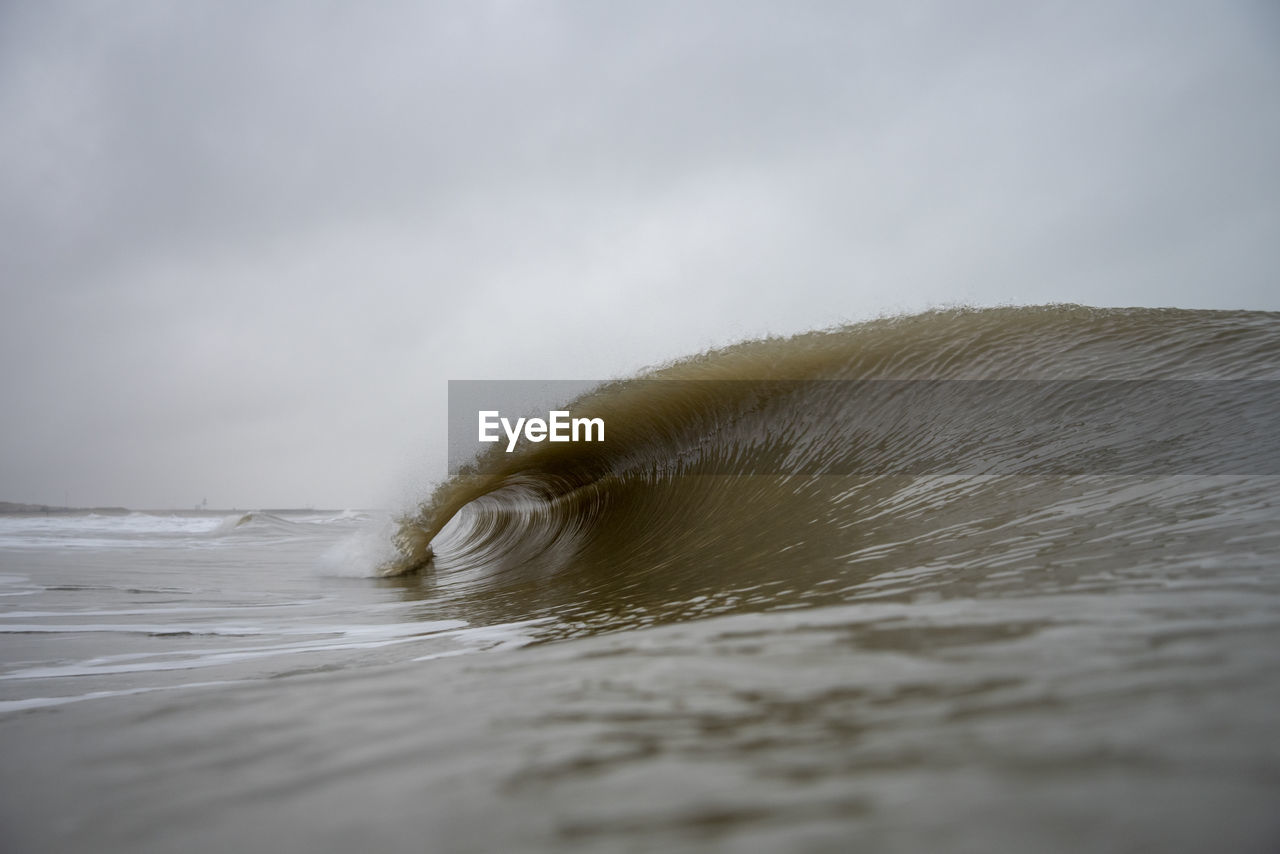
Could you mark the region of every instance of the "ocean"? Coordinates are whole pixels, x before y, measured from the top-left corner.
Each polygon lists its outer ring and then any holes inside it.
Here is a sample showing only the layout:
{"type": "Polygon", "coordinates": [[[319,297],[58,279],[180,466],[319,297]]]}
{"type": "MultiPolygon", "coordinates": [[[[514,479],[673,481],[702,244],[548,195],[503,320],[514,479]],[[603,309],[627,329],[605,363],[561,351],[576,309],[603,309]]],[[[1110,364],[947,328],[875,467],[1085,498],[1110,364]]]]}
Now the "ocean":
{"type": "Polygon", "coordinates": [[[1280,842],[1280,314],[1054,306],[935,312],[726,347],[602,386],[572,403],[607,423],[606,442],[484,450],[407,511],[29,513],[0,515],[0,847],[5,851],[654,851],[1275,852],[1280,842]]]}

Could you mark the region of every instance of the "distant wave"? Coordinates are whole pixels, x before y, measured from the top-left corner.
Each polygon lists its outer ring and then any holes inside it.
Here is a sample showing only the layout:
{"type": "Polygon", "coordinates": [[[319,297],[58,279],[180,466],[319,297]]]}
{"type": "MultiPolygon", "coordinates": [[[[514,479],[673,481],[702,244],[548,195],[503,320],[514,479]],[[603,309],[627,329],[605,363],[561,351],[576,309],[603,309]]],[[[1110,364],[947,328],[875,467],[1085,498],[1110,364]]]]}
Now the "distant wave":
{"type": "Polygon", "coordinates": [[[263,511],[251,511],[225,516],[214,530],[213,535],[224,535],[240,530],[251,529],[259,531],[263,530],[286,531],[296,529],[297,522],[263,511]]]}

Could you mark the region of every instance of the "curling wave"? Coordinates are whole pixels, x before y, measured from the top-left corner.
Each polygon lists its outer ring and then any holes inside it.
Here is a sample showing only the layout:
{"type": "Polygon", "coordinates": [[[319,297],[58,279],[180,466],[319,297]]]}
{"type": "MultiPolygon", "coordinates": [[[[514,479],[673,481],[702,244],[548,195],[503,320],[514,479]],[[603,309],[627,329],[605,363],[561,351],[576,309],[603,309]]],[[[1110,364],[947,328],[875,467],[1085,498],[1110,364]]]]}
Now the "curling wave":
{"type": "Polygon", "coordinates": [[[466,472],[447,480],[394,534],[398,555],[379,569],[386,576],[423,575],[437,595],[501,621],[552,614],[569,633],[631,627],[719,613],[821,604],[864,596],[1013,584],[1019,590],[1076,584],[1099,572],[1166,575],[1194,569],[1196,552],[1238,553],[1240,538],[1274,537],[1276,391],[1280,370],[1280,313],[1051,307],[934,311],[779,339],[752,341],[686,359],[636,378],[604,384],[569,407],[604,416],[610,430],[607,444],[529,444],[508,455],[496,445],[466,472]],[[1126,401],[1141,426],[1127,431],[1086,423],[1117,400],[1126,401]]]}

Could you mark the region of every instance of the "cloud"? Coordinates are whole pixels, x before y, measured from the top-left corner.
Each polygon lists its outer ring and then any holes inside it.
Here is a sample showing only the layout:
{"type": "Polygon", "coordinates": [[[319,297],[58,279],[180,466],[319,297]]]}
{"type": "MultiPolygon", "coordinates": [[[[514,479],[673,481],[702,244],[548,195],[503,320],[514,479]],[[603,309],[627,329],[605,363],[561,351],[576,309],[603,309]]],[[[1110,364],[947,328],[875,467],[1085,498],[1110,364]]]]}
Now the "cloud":
{"type": "Polygon", "coordinates": [[[1170,4],[732,3],[608,5],[584,3],[140,4],[30,4],[5,9],[0,42],[0,226],[4,230],[0,356],[6,361],[0,479],[13,500],[57,501],[65,489],[98,503],[313,504],[384,503],[399,487],[443,471],[444,382],[451,378],[613,375],[747,335],[783,333],[942,302],[1048,302],[1274,308],[1280,121],[1278,27],[1264,4],[1170,4]]]}

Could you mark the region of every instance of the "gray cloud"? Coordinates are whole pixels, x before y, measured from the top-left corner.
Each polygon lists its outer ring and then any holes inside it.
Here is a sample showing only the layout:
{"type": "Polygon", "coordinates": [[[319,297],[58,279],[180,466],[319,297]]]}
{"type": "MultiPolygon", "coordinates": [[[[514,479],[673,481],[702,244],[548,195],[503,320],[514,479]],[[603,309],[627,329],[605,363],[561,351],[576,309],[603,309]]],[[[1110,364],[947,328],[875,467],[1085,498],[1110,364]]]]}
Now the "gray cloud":
{"type": "Polygon", "coordinates": [[[444,381],[450,378],[611,376],[751,334],[782,333],[946,302],[1050,302],[1276,308],[1280,117],[1280,27],[1265,3],[646,3],[261,4],[29,3],[0,12],[0,200],[4,415],[0,420],[0,498],[90,504],[383,504],[410,496],[444,470],[444,381]]]}

